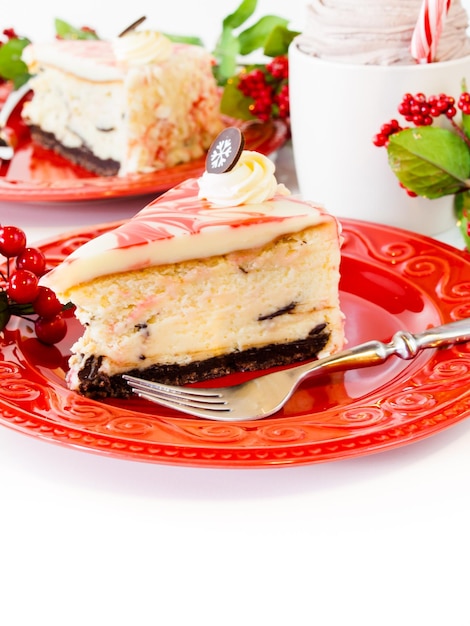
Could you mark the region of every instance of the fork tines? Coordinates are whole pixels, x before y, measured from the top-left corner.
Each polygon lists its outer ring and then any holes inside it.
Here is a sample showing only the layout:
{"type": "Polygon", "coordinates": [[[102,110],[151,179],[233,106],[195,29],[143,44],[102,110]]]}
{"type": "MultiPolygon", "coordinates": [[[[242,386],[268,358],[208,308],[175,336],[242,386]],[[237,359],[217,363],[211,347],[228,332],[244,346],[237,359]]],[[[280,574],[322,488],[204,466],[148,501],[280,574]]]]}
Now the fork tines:
{"type": "Polygon", "coordinates": [[[123,375],[123,378],[129,383],[131,388],[138,396],[152,401],[156,401],[165,406],[172,408],[187,408],[204,409],[216,411],[225,411],[230,412],[230,408],[227,404],[222,395],[215,390],[211,389],[172,386],[152,381],[149,381],[128,375],[123,375]]]}

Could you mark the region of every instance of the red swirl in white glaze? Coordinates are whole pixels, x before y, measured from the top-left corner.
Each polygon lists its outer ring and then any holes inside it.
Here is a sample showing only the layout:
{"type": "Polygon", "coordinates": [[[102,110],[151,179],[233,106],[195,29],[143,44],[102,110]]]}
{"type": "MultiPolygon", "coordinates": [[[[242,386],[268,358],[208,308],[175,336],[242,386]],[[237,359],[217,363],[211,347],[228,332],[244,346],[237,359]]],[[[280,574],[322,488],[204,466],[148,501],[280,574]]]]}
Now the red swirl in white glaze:
{"type": "Polygon", "coordinates": [[[80,77],[92,81],[113,81],[122,79],[123,71],[118,66],[111,42],[100,40],[57,40],[53,42],[30,44],[23,50],[22,59],[28,66],[29,72],[36,73],[41,66],[52,66],[80,77]]]}
{"type": "Polygon", "coordinates": [[[60,265],[43,278],[42,283],[52,288],[59,296],[75,285],[89,281],[103,275],[216,255],[264,245],[276,237],[290,232],[294,232],[333,218],[316,206],[291,197],[277,196],[267,202],[235,207],[219,208],[198,199],[198,180],[191,179],[156,199],[130,220],[117,228],[90,241],[76,250],[60,265]]]}

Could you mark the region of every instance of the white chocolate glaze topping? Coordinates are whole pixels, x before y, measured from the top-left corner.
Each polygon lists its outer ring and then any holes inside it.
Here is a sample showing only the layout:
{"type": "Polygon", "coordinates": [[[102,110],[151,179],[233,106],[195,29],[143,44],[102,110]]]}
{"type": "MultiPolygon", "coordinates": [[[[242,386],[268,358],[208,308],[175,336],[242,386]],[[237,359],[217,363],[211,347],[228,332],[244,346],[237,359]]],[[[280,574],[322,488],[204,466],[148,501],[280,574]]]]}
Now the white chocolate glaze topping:
{"type": "Polygon", "coordinates": [[[277,195],[267,201],[237,206],[220,207],[198,197],[199,188],[197,179],[190,179],[150,203],[133,218],[114,229],[86,243],[76,250],[57,267],[42,278],[42,284],[51,287],[58,296],[66,299],[68,290],[74,286],[90,281],[100,276],[228,253],[234,251],[255,248],[266,244],[276,237],[300,230],[333,218],[315,205],[293,198],[277,195]]]}
{"type": "Polygon", "coordinates": [[[170,57],[173,49],[173,44],[169,39],[160,33],[151,31],[133,31],[128,34],[113,41],[97,40],[57,40],[53,42],[38,43],[30,44],[23,50],[22,58],[31,73],[36,73],[40,66],[50,66],[83,79],[95,82],[101,82],[122,80],[126,67],[141,65],[162,63],[170,57]]]}

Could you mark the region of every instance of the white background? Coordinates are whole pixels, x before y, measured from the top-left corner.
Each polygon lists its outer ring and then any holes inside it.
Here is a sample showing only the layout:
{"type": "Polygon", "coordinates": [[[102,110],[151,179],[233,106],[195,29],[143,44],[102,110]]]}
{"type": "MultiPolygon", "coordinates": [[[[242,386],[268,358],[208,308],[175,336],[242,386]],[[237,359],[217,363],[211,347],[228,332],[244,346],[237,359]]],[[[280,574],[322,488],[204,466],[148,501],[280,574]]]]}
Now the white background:
{"type": "MultiPolygon", "coordinates": [[[[2,0],[0,16],[0,27],[14,25],[18,33],[36,40],[53,36],[53,22],[56,17],[64,20],[76,26],[88,25],[97,29],[100,36],[104,38],[115,36],[138,18],[146,15],[146,26],[165,32],[200,36],[208,48],[212,49],[220,32],[223,18],[236,9],[241,0],[205,0],[198,2],[191,0],[142,0],[138,2],[124,2],[114,3],[94,0],[82,0],[75,2],[61,2],[57,0],[43,0],[39,3],[35,0],[9,1],[2,0]]],[[[257,17],[268,14],[276,14],[290,20],[290,27],[301,30],[304,22],[305,8],[305,0],[259,0],[256,13],[250,23],[257,17]]]]}
{"type": "MultiPolygon", "coordinates": [[[[212,49],[221,28],[222,19],[237,7],[241,0],[205,0],[198,2],[191,0],[141,0],[137,2],[120,2],[113,3],[102,0],[80,0],[75,2],[56,0],[2,0],[0,11],[0,27],[7,27],[13,25],[20,34],[36,40],[49,38],[54,35],[53,21],[56,17],[65,20],[75,26],[89,25],[97,29],[102,38],[115,36],[136,19],[144,14],[147,18],[147,26],[166,32],[201,36],[208,48],[212,49]]],[[[304,23],[306,0],[259,0],[254,19],[267,14],[276,14],[290,20],[290,26],[296,30],[302,30],[304,23]]],[[[461,0],[462,5],[469,11],[470,0],[461,0]]],[[[390,0],[376,0],[386,5],[390,0]]]]}
{"type": "MultiPolygon", "coordinates": [[[[217,470],[151,465],[111,459],[38,441],[2,427],[0,431],[0,625],[5,626],[157,626],[301,626],[469,626],[470,544],[470,423],[463,422],[430,439],[389,452],[348,461],[295,468],[256,470],[217,470]]],[[[201,35],[211,48],[220,29],[221,19],[238,4],[220,0],[113,3],[102,1],[1,0],[0,27],[11,26],[35,40],[52,36],[52,20],[56,16],[77,25],[94,25],[103,37],[114,35],[140,15],[148,15],[148,24],[165,31],[201,35]]],[[[0,219],[27,226],[56,214],[45,207],[4,205],[0,219]]],[[[260,0],[258,14],[273,12],[292,18],[292,25],[301,25],[304,3],[297,0],[260,0]]],[[[93,206],[67,206],[62,212],[77,213],[69,220],[91,220],[93,206]]],[[[66,219],[57,213],[53,220],[66,219]]]]}

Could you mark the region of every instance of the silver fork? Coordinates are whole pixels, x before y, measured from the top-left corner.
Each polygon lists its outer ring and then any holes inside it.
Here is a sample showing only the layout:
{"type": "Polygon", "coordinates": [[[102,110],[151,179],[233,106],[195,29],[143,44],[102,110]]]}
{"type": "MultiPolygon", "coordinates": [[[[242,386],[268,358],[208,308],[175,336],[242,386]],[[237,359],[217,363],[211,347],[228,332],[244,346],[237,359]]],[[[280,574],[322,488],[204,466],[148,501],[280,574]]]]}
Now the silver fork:
{"type": "Polygon", "coordinates": [[[390,356],[394,355],[406,360],[414,358],[422,349],[439,347],[470,340],[470,318],[427,329],[419,334],[412,334],[407,331],[397,331],[390,342],[370,341],[327,357],[291,368],[263,375],[235,386],[212,388],[180,387],[147,381],[137,377],[126,375],[122,376],[138,396],[167,407],[202,418],[226,422],[231,422],[262,419],[275,413],[283,406],[303,380],[310,376],[365,367],[384,363],[390,356]]]}

